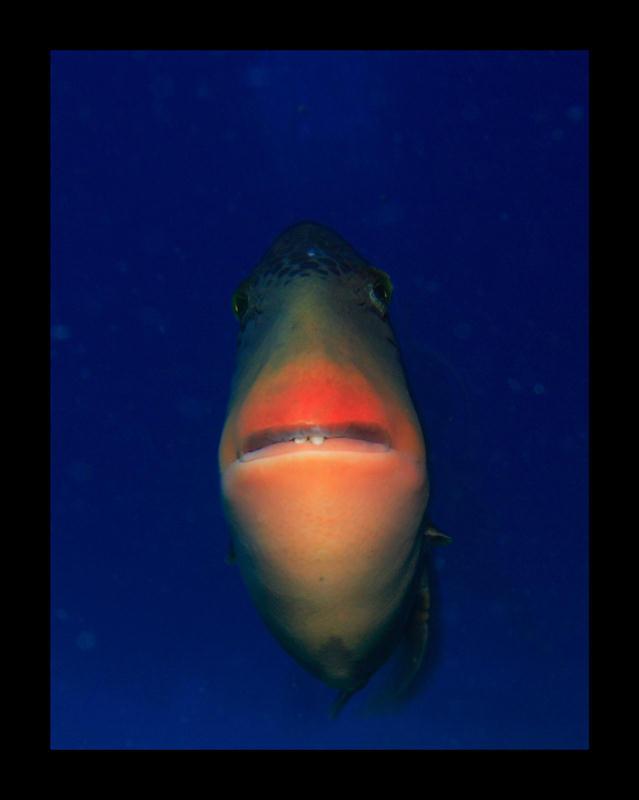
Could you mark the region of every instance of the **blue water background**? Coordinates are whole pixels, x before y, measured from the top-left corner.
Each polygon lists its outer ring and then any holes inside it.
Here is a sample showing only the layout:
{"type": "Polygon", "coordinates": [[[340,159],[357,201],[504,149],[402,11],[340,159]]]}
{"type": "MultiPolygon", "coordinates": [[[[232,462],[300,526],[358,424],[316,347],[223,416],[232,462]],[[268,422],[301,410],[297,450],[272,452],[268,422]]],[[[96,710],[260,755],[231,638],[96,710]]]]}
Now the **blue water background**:
{"type": "Polygon", "coordinates": [[[588,59],[586,52],[52,52],[51,60],[52,293],[51,298],[51,745],[56,748],[582,748],[588,746],[588,59]],[[433,552],[433,618],[431,646],[416,696],[392,714],[366,711],[390,666],[350,703],[337,723],[326,718],[334,693],[291,661],[263,626],[234,567],[225,563],[228,538],[219,500],[216,453],[234,361],[237,328],[229,297],[280,231],[302,218],[331,225],[369,260],[391,274],[395,287],[391,316],[429,443],[433,518],[455,541],[433,552]]]}

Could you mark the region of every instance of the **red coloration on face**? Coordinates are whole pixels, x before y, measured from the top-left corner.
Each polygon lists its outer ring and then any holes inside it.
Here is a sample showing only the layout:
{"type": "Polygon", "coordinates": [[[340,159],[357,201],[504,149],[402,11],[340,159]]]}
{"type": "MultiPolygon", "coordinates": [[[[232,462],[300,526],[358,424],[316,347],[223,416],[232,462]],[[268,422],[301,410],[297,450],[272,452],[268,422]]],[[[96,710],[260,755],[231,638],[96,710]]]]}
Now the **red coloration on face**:
{"type": "Polygon", "coordinates": [[[419,461],[425,458],[421,432],[415,426],[415,419],[407,417],[406,409],[399,407],[396,396],[384,392],[383,387],[374,388],[360,370],[316,357],[304,361],[296,360],[274,373],[262,373],[238,409],[232,409],[222,441],[220,453],[222,470],[236,460],[248,436],[263,429],[316,425],[327,426],[350,422],[364,423],[379,426],[388,433],[391,447],[413,456],[419,461]]]}

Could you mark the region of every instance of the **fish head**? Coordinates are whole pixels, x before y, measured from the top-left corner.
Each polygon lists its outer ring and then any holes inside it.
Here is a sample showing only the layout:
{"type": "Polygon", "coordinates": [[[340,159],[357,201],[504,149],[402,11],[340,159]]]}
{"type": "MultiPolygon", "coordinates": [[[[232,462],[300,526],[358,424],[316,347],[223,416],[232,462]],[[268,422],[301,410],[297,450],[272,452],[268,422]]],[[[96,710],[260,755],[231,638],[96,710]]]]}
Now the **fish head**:
{"type": "Polygon", "coordinates": [[[233,296],[233,307],[240,324],[237,365],[219,451],[222,493],[239,567],[259,612],[281,643],[299,662],[330,685],[347,690],[362,684],[385,658],[407,612],[421,550],[418,533],[429,496],[423,433],[408,391],[388,313],[393,286],[387,274],[365,262],[337,233],[315,223],[302,223],[284,232],[233,296]]]}

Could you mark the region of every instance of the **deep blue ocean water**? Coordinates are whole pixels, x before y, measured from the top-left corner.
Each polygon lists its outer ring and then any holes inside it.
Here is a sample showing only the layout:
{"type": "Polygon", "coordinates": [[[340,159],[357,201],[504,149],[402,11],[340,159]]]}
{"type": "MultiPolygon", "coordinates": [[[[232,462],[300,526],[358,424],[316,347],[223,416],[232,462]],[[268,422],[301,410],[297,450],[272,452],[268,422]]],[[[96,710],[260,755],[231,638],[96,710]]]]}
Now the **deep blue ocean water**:
{"type": "Polygon", "coordinates": [[[51,746],[55,748],[586,748],[588,739],[588,54],[584,52],[52,52],[51,61],[51,746]],[[233,369],[237,327],[229,302],[233,292],[281,230],[304,218],[332,226],[364,256],[391,275],[395,288],[391,316],[430,449],[431,517],[454,543],[432,552],[433,616],[431,644],[418,688],[410,702],[391,712],[368,709],[391,664],[331,722],[327,715],[335,693],[292,662],[263,626],[235,567],[226,563],[228,537],[219,499],[216,453],[233,369]]]}

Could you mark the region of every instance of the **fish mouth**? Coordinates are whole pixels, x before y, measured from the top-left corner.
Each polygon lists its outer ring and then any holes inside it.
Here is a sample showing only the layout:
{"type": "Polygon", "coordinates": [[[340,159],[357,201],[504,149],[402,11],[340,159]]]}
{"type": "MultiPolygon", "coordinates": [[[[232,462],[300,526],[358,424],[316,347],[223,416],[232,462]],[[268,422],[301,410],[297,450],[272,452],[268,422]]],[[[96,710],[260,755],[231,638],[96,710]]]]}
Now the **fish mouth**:
{"type": "Polygon", "coordinates": [[[330,451],[385,452],[391,449],[390,437],[387,431],[375,423],[346,422],[335,424],[322,425],[316,424],[301,424],[292,426],[268,428],[249,434],[242,443],[236,459],[241,462],[298,452],[326,452],[330,451]]]}

